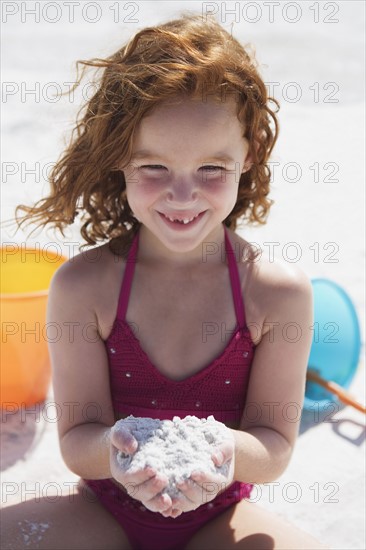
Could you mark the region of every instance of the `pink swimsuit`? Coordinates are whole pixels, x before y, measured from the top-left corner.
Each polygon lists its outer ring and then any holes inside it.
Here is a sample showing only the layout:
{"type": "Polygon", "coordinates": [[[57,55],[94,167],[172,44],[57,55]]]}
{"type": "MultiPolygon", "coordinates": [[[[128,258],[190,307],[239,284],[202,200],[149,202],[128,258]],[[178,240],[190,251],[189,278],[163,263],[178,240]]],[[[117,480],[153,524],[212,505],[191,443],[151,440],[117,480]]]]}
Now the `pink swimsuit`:
{"type": "MultiPolygon", "coordinates": [[[[227,346],[217,358],[194,375],[179,381],[172,380],[160,373],[143,350],[138,339],[130,325],[125,319],[138,249],[138,231],[135,236],[129,251],[119,298],[117,314],[111,333],[105,343],[108,355],[111,391],[116,418],[122,415],[130,415],[171,420],[175,415],[182,417],[193,415],[202,419],[212,414],[219,422],[239,422],[242,415],[255,347],[246,324],[238,270],[234,253],[225,227],[225,247],[236,314],[237,325],[227,346]]],[[[110,479],[97,480],[84,480],[97,496],[101,503],[113,514],[124,530],[134,550],[183,550],[194,534],[209,521],[243,499],[249,497],[252,486],[250,483],[234,482],[213,500],[203,504],[196,510],[184,513],[174,519],[148,510],[141,503],[124,492],[110,479]]]]}

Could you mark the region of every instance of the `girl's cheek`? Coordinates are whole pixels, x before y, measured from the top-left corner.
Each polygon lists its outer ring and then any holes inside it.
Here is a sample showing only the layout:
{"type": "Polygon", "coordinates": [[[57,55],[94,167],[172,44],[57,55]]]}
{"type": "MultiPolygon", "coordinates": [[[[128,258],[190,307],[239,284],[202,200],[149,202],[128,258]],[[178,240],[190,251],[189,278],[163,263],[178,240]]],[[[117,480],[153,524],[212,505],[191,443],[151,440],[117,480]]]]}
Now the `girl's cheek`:
{"type": "Polygon", "coordinates": [[[151,179],[147,180],[141,176],[133,182],[129,182],[129,187],[132,193],[142,195],[146,196],[145,197],[156,194],[157,192],[161,192],[166,186],[161,180],[155,179],[151,179]]]}
{"type": "Polygon", "coordinates": [[[207,179],[207,181],[202,181],[200,185],[203,192],[211,193],[215,195],[225,195],[232,192],[237,192],[237,185],[235,182],[235,177],[232,175],[223,174],[217,178],[207,179]]]}

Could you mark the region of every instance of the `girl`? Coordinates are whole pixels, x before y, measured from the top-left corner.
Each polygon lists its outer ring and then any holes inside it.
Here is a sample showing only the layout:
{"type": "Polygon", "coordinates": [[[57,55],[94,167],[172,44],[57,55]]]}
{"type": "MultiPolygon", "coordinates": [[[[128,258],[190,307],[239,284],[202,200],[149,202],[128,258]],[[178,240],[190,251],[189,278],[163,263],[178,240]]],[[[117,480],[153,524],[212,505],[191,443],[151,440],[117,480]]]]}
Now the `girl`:
{"type": "Polygon", "coordinates": [[[80,213],[84,214],[81,233],[88,244],[105,243],[66,262],[53,277],[49,297],[47,320],[62,328],[60,340],[49,343],[55,399],[62,412],[58,424],[60,446],[66,465],[82,479],[77,492],[61,501],[25,503],[5,512],[16,522],[8,521],[6,548],[18,548],[22,539],[15,527],[19,518],[48,522],[38,548],[130,549],[157,550],[255,548],[320,548],[321,544],[247,500],[254,483],[267,483],[279,478],[289,462],[300,425],[284,413],[291,404],[301,410],[312,334],[312,300],[310,280],[297,267],[264,261],[235,231],[240,217],[263,224],[273,201],[268,199],[270,174],[268,160],[278,136],[277,116],[268,104],[278,102],[268,97],[253,57],[211,17],[204,21],[197,15],[186,15],[180,19],[138,32],[126,45],[108,58],[81,62],[86,66],[104,69],[98,88],[78,122],[71,143],[51,174],[52,193],[33,207],[20,206],[27,218],[53,224],[62,231],[80,213]],[[161,472],[148,468],[127,476],[117,463],[117,450],[132,455],[138,446],[130,430],[113,430],[116,421],[130,415],[171,420],[174,415],[205,418],[211,414],[231,430],[232,441],[214,450],[212,459],[218,466],[231,461],[230,477],[223,488],[221,477],[198,472],[180,486],[179,496],[173,499],[162,492],[169,482],[161,472]],[[299,338],[286,337],[289,325],[298,329],[299,338]]]}

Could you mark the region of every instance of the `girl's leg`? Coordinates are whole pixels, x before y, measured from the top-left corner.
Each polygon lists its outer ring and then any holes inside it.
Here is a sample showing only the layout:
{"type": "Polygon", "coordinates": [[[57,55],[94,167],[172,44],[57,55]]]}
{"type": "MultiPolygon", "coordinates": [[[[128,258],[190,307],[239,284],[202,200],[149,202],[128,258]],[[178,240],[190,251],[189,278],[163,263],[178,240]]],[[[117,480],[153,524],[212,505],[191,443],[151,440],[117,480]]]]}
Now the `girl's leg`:
{"type": "Polygon", "coordinates": [[[53,550],[131,550],[131,546],[122,528],[109,512],[99,503],[90,491],[75,489],[70,490],[70,494],[59,496],[52,502],[51,497],[30,500],[4,508],[1,512],[1,539],[0,546],[2,550],[38,549],[53,550]]]}
{"type": "Polygon", "coordinates": [[[229,509],[218,517],[208,523],[197,533],[192,538],[184,550],[230,550],[316,550],[328,548],[314,539],[308,534],[289,524],[279,517],[251,502],[243,500],[229,509]]]}

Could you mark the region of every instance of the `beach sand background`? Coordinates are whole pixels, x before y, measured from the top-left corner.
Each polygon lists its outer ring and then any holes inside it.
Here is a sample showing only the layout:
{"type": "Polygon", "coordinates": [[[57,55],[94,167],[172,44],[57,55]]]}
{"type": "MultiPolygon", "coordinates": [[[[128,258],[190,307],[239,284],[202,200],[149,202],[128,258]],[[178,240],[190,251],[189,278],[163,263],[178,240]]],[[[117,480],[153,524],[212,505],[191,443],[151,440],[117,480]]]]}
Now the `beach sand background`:
{"type": "MultiPolygon", "coordinates": [[[[243,226],[238,232],[247,240],[258,243],[268,258],[273,247],[275,259],[298,264],[311,278],[326,277],[341,285],[350,295],[359,316],[363,343],[358,370],[350,389],[356,398],[365,403],[364,320],[365,303],[364,134],[364,3],[360,1],[342,2],[284,2],[276,3],[248,2],[234,3],[166,2],[94,3],[80,2],[72,14],[63,1],[39,14],[39,22],[25,11],[24,5],[31,8],[35,2],[18,3],[17,13],[3,15],[2,60],[3,93],[2,112],[2,219],[13,218],[15,205],[32,203],[47,193],[46,168],[58,158],[80,104],[81,93],[89,95],[86,86],[70,97],[59,97],[75,79],[75,61],[110,54],[140,28],[167,20],[188,9],[201,14],[203,9],[215,9],[217,18],[242,42],[254,44],[263,77],[281,104],[279,116],[281,132],[273,159],[274,173],[271,198],[275,200],[267,224],[262,227],[243,226]]],[[[303,413],[299,438],[289,467],[276,483],[255,488],[253,498],[258,504],[278,513],[332,547],[339,549],[365,549],[365,472],[364,415],[348,407],[338,407],[338,412],[325,418],[313,411],[303,413]]],[[[2,507],[32,496],[32,487],[40,497],[65,491],[78,479],[64,465],[60,455],[52,406],[53,396],[51,386],[45,408],[40,404],[34,413],[27,411],[2,416],[2,507]]],[[[33,245],[59,250],[69,258],[78,253],[79,227],[76,222],[63,237],[50,231],[39,231],[29,238],[27,232],[2,227],[2,244],[33,245]]]]}

